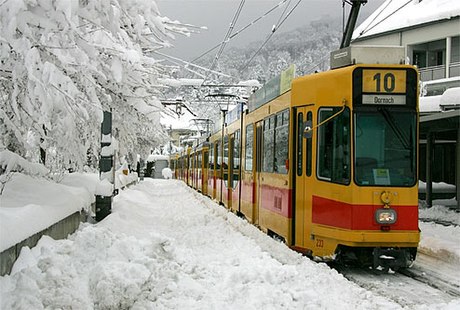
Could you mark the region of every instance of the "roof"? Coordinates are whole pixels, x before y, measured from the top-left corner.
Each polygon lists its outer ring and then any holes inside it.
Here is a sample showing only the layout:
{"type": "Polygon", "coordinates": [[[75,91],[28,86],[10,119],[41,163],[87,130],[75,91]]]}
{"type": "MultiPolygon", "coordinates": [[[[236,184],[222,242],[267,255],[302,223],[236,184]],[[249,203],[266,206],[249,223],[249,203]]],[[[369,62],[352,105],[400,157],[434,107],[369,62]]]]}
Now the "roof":
{"type": "Polygon", "coordinates": [[[356,28],[351,39],[360,39],[366,37],[373,36],[397,30],[414,27],[421,25],[446,19],[457,18],[460,16],[460,0],[387,0],[372,14],[360,25],[356,28]]]}

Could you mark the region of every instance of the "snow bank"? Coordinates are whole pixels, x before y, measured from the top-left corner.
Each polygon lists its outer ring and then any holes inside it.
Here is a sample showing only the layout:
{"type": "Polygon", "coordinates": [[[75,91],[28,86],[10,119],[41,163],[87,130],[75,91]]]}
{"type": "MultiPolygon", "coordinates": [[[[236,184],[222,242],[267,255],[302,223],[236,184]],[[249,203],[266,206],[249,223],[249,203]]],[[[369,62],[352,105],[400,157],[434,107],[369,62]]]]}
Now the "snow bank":
{"type": "Polygon", "coordinates": [[[460,232],[460,226],[444,226],[433,223],[428,223],[420,222],[421,238],[419,246],[419,251],[434,257],[440,257],[445,261],[460,265],[460,244],[459,240],[460,232]]]}
{"type": "Polygon", "coordinates": [[[2,195],[0,195],[0,252],[49,227],[70,215],[81,210],[87,210],[94,200],[94,193],[84,187],[77,187],[60,184],[41,178],[36,178],[20,173],[14,173],[9,181],[5,184],[2,195]]]}
{"type": "Polygon", "coordinates": [[[249,224],[205,197],[194,192],[180,181],[148,179],[115,197],[112,214],[96,225],[87,224],[68,239],[55,241],[45,237],[40,240],[39,245],[31,250],[25,248],[15,266],[12,275],[0,278],[2,309],[18,308],[27,309],[47,308],[104,309],[342,309],[398,309],[399,305],[349,282],[335,271],[323,264],[315,263],[270,238],[249,224]]]}

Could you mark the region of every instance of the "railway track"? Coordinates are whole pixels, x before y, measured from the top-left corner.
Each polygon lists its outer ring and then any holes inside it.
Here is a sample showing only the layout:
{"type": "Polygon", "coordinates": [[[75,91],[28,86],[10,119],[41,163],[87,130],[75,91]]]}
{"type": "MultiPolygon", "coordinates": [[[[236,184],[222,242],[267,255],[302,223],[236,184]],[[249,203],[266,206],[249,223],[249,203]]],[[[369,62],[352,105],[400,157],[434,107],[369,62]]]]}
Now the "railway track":
{"type": "Polygon", "coordinates": [[[422,304],[427,305],[440,305],[460,298],[460,272],[456,266],[442,260],[423,254],[419,254],[415,263],[411,268],[397,272],[384,273],[378,274],[373,271],[362,268],[352,267],[337,267],[336,270],[349,280],[366,289],[390,299],[405,307],[409,307],[422,304]]]}
{"type": "Polygon", "coordinates": [[[433,223],[441,225],[448,227],[449,226],[456,226],[454,227],[460,226],[456,223],[446,220],[433,219],[429,218],[419,218],[420,221],[428,223],[433,223]]]}

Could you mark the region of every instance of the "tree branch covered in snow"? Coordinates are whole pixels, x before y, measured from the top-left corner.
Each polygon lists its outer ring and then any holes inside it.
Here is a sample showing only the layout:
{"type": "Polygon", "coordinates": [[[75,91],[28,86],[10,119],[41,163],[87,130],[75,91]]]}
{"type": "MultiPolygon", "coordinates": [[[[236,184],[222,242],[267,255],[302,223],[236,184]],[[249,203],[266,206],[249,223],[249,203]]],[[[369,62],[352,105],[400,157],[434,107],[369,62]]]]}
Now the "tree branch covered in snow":
{"type": "Polygon", "coordinates": [[[162,89],[157,77],[169,77],[168,69],[157,60],[144,53],[145,50],[158,49],[169,45],[174,33],[189,35],[191,26],[172,22],[167,18],[161,16],[154,1],[128,0],[73,1],[69,0],[29,0],[7,0],[1,3],[0,14],[0,145],[29,158],[38,158],[40,148],[46,155],[45,165],[53,170],[80,169],[86,164],[88,156],[96,156],[99,150],[100,128],[103,110],[113,109],[113,127],[117,129],[117,139],[127,152],[140,152],[142,147],[147,148],[165,135],[159,124],[160,112],[163,108],[157,97],[162,89]]]}

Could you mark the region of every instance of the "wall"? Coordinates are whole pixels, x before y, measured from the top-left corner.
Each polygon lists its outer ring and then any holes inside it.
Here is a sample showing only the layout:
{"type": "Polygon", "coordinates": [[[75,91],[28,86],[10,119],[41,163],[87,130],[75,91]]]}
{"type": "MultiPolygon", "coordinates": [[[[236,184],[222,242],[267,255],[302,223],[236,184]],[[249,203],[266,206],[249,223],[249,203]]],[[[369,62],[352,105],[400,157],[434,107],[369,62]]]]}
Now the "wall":
{"type": "Polygon", "coordinates": [[[38,242],[43,235],[47,235],[55,239],[63,239],[77,230],[81,221],[86,221],[86,215],[79,212],[77,212],[55,224],[40,232],[35,234],[27,239],[11,247],[0,253],[0,277],[10,273],[13,265],[20,254],[22,247],[26,246],[30,248],[34,247],[38,242]]]}

